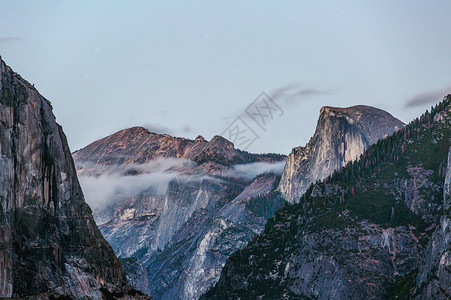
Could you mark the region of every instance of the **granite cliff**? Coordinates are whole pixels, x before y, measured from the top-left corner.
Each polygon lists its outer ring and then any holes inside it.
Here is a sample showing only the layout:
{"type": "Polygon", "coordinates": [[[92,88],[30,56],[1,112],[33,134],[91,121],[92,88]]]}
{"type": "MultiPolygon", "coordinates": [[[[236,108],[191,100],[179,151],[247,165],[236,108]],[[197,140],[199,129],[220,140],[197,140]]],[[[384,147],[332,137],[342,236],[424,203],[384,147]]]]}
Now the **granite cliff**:
{"type": "Polygon", "coordinates": [[[299,201],[299,197],[306,191],[310,184],[325,178],[348,163],[357,159],[370,145],[402,128],[404,124],[383,110],[368,106],[360,105],[346,108],[339,108],[326,106],[321,108],[318,123],[314,134],[305,147],[295,147],[288,156],[287,162],[280,182],[279,189],[285,199],[290,202],[299,201]]]}
{"type": "Polygon", "coordinates": [[[445,180],[443,204],[444,212],[440,218],[435,230],[428,244],[419,269],[419,274],[416,280],[416,298],[423,299],[449,299],[451,296],[451,213],[450,209],[451,205],[451,147],[449,150],[447,167],[445,172],[446,176],[445,180]]]}
{"type": "Polygon", "coordinates": [[[104,240],[93,219],[90,208],[85,202],[65,136],[61,127],[56,123],[50,102],[40,95],[34,87],[15,73],[0,59],[0,265],[0,298],[17,298],[34,297],[43,298],[65,296],[72,298],[91,297],[95,299],[140,297],[150,299],[133,291],[129,287],[122,267],[109,244],[104,240]]]}

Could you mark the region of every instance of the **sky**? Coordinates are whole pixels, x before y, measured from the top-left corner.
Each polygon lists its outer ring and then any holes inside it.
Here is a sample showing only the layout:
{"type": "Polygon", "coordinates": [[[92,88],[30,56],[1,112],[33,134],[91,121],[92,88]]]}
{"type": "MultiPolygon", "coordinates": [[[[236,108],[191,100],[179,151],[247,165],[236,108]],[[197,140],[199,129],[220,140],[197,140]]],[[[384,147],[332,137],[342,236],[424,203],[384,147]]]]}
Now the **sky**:
{"type": "Polygon", "coordinates": [[[0,1],[0,55],[7,64],[36,87],[43,96],[52,102],[57,121],[63,126],[72,152],[98,139],[128,127],[143,126],[154,132],[174,135],[193,139],[200,134],[207,139],[219,134],[231,139],[229,128],[245,128],[252,136],[249,144],[235,139],[235,145],[252,152],[274,152],[288,154],[293,147],[305,145],[314,132],[321,107],[326,105],[344,107],[360,104],[371,105],[385,110],[405,122],[409,122],[451,92],[451,1],[246,1],[103,1],[0,1]],[[264,111],[267,119],[252,118],[247,114],[263,102],[273,109],[264,111]]]}

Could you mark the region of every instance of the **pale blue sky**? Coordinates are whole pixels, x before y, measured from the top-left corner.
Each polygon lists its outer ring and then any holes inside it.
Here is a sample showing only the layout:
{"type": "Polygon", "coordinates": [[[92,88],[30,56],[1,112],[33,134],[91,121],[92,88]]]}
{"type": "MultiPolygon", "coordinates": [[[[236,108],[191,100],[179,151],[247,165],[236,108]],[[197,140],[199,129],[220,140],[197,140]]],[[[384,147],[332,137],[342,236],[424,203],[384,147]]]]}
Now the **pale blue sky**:
{"type": "Polygon", "coordinates": [[[194,138],[199,134],[208,139],[222,132],[262,91],[272,95],[285,113],[270,122],[264,131],[254,128],[260,137],[248,150],[254,152],[276,152],[288,154],[293,147],[305,144],[313,133],[321,105],[344,106],[365,104],[383,108],[406,123],[431,106],[427,101],[438,102],[451,87],[451,1],[299,1],[249,2],[235,1],[160,2],[142,1],[0,1],[0,56],[17,72],[36,86],[41,93],[52,102],[57,120],[64,128],[72,150],[80,148],[97,139],[127,127],[143,125],[180,136],[194,138]],[[420,105],[405,107],[408,100],[415,100],[420,105]]]}

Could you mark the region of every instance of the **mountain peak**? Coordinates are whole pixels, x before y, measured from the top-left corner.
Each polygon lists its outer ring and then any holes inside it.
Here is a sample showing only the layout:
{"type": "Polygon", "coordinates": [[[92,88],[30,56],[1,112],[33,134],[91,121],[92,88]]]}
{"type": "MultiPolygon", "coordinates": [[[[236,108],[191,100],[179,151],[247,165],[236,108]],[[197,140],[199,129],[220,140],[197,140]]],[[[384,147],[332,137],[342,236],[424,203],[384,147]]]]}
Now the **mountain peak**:
{"type": "Polygon", "coordinates": [[[223,148],[234,149],[234,144],[225,138],[221,136],[217,135],[216,135],[211,139],[210,144],[213,145],[219,145],[225,147],[223,148]]]}
{"type": "Polygon", "coordinates": [[[111,135],[98,140],[73,153],[73,156],[76,161],[79,168],[96,165],[106,165],[135,163],[139,164],[146,163],[159,157],[166,158],[180,158],[192,160],[199,164],[210,161],[214,161],[226,165],[234,163],[243,163],[251,161],[270,160],[280,160],[281,157],[264,156],[251,154],[235,149],[234,144],[223,137],[216,135],[208,143],[203,136],[199,136],[194,140],[162,134],[153,133],[143,127],[136,126],[119,131],[111,135]]]}
{"type": "MultiPolygon", "coordinates": [[[[360,298],[448,299],[451,294],[451,264],[450,257],[451,223],[448,198],[451,191],[451,148],[450,144],[451,128],[451,98],[447,98],[404,128],[367,149],[356,163],[349,164],[326,180],[313,183],[297,204],[287,206],[276,213],[276,217],[268,221],[262,233],[230,257],[221,272],[221,276],[216,285],[200,299],[254,299],[262,295],[272,299],[291,298],[339,299],[360,298]],[[432,121],[440,113],[440,120],[432,121]]],[[[365,136],[357,123],[349,124],[346,118],[331,117],[329,127],[325,127],[322,121],[318,123],[318,134],[312,138],[312,143],[302,151],[323,169],[327,162],[336,159],[333,151],[327,152],[328,146],[336,146],[339,153],[365,136]],[[333,143],[323,147],[328,141],[333,143]]],[[[290,153],[286,170],[297,166],[289,160],[294,158],[302,167],[314,167],[290,153]]],[[[309,168],[301,168],[293,183],[308,181],[309,168]]],[[[379,131],[389,124],[395,125],[400,122],[393,118],[391,123],[374,124],[379,131]]]]}
{"type": "Polygon", "coordinates": [[[143,127],[139,126],[135,126],[133,127],[124,129],[117,132],[116,131],[117,135],[119,133],[135,134],[149,134],[153,133],[151,132],[147,129],[143,127]]]}
{"type": "Polygon", "coordinates": [[[343,114],[351,116],[356,115],[369,114],[388,115],[392,117],[392,115],[385,111],[381,109],[374,107],[366,105],[353,105],[355,106],[345,107],[341,107],[323,106],[320,110],[320,115],[328,115],[343,114]]]}
{"type": "Polygon", "coordinates": [[[198,135],[195,140],[195,142],[206,142],[205,138],[201,135],[198,135]]]}
{"type": "Polygon", "coordinates": [[[402,128],[404,124],[387,112],[380,109],[364,105],[357,105],[345,108],[325,106],[321,108],[318,122],[314,135],[305,147],[296,147],[288,157],[287,163],[280,182],[279,188],[286,200],[295,201],[303,194],[310,184],[317,180],[325,178],[336,170],[341,168],[348,162],[357,159],[368,146],[402,128]]]}

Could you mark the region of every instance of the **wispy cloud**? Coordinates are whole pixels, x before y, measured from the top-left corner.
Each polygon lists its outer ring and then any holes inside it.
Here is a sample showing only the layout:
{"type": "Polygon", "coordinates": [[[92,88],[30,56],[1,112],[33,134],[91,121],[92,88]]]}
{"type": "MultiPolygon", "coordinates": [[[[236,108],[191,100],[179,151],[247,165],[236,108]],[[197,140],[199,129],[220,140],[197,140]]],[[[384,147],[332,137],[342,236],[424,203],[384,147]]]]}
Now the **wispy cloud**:
{"type": "Polygon", "coordinates": [[[4,43],[9,42],[20,40],[20,38],[18,37],[0,37],[0,43],[4,43]]]}
{"type": "Polygon", "coordinates": [[[298,83],[290,84],[276,89],[270,92],[270,97],[281,106],[296,105],[307,100],[311,100],[313,97],[320,96],[328,95],[332,94],[332,90],[325,90],[312,87],[306,87],[298,83]]]}
{"type": "Polygon", "coordinates": [[[438,102],[445,96],[450,93],[451,93],[451,85],[447,86],[447,87],[435,90],[426,91],[415,95],[406,102],[404,106],[406,108],[410,108],[422,106],[429,104],[434,104],[438,102]]]}
{"type": "Polygon", "coordinates": [[[236,165],[233,167],[237,173],[246,178],[250,180],[261,174],[265,173],[269,173],[277,175],[281,175],[285,166],[286,162],[285,160],[273,163],[263,162],[249,163],[251,164],[244,164],[236,165]]]}
{"type": "Polygon", "coordinates": [[[171,172],[167,173],[160,172],[162,173],[155,173],[135,175],[136,176],[128,175],[122,176],[118,174],[105,174],[98,176],[79,176],[79,180],[87,203],[94,209],[102,208],[121,200],[135,197],[146,190],[151,190],[153,194],[161,196],[165,193],[169,181],[177,175],[171,172]]]}
{"type": "Polygon", "coordinates": [[[175,134],[175,130],[171,128],[159,124],[151,123],[145,123],[147,124],[142,124],[142,128],[143,127],[147,129],[151,132],[159,134],[166,134],[173,135],[175,134]]]}
{"type": "Polygon", "coordinates": [[[101,166],[77,165],[79,172],[78,177],[84,193],[86,201],[93,209],[103,208],[118,201],[135,197],[145,191],[149,191],[153,195],[163,197],[170,181],[177,177],[182,178],[186,177],[185,171],[195,169],[196,163],[189,160],[173,158],[160,158],[145,164],[131,164],[120,166],[101,166]]]}
{"type": "Polygon", "coordinates": [[[194,132],[193,128],[190,127],[192,126],[186,125],[181,129],[182,134],[183,133],[186,134],[190,134],[194,132]]]}
{"type": "Polygon", "coordinates": [[[183,127],[176,129],[172,128],[162,125],[154,123],[147,123],[140,125],[143,127],[147,129],[151,132],[159,134],[166,134],[174,136],[190,134],[192,134],[194,131],[191,126],[187,125],[184,125],[183,127]]]}
{"type": "MultiPolygon", "coordinates": [[[[333,90],[320,89],[313,87],[306,87],[299,83],[288,84],[288,85],[277,88],[269,92],[268,95],[271,99],[273,101],[283,110],[287,107],[297,105],[304,102],[304,101],[308,101],[320,96],[330,95],[333,94],[333,90]]],[[[240,109],[242,110],[238,110],[234,113],[230,115],[220,118],[225,121],[229,121],[234,119],[239,116],[245,119],[249,119],[249,115],[246,114],[244,108],[240,109]]],[[[255,99],[249,99],[249,105],[253,100],[255,99]]]]}

